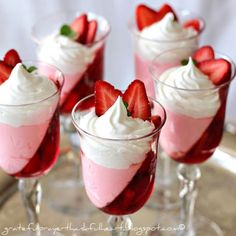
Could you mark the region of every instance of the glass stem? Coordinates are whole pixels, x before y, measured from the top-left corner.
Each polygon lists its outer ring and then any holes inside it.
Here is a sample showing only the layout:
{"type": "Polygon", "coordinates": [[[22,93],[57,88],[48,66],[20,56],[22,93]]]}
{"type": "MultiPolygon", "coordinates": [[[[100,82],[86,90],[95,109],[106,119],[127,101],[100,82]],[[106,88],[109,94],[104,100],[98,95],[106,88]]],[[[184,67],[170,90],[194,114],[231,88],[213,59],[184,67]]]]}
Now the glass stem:
{"type": "Polygon", "coordinates": [[[18,187],[26,210],[28,221],[28,223],[32,224],[36,227],[40,226],[39,225],[39,219],[40,207],[42,195],[42,190],[41,185],[38,179],[32,178],[26,178],[24,179],[20,179],[18,183],[18,187]]]}
{"type": "Polygon", "coordinates": [[[197,180],[199,179],[201,175],[200,168],[196,165],[190,165],[180,164],[178,167],[178,172],[177,170],[179,181],[180,179],[182,188],[180,192],[180,196],[182,204],[181,211],[181,221],[185,226],[184,232],[183,230],[181,234],[181,235],[188,236],[193,236],[195,235],[193,225],[194,210],[195,204],[196,199],[198,191],[196,185],[197,180]]]}
{"type": "Polygon", "coordinates": [[[114,215],[109,217],[108,222],[109,228],[112,236],[129,236],[131,230],[133,225],[131,218],[127,215],[123,216],[114,216],[114,215]]]}

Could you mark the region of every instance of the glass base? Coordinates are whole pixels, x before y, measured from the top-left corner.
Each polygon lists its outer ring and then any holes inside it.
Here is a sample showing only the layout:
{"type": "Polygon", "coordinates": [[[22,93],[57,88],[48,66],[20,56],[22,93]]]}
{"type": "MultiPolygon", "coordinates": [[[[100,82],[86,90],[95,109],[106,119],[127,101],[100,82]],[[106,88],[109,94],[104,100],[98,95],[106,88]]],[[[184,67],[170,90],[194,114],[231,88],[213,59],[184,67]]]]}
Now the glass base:
{"type": "Polygon", "coordinates": [[[46,178],[45,185],[43,186],[44,190],[44,197],[49,206],[58,211],[64,214],[74,215],[76,216],[87,215],[96,211],[96,208],[92,206],[86,194],[84,189],[84,185],[79,171],[80,166],[79,159],[73,152],[69,152],[65,155],[59,157],[59,161],[54,168],[46,178]]]}
{"type": "Polygon", "coordinates": [[[223,236],[223,232],[219,226],[214,222],[207,218],[199,215],[194,218],[193,224],[193,228],[194,230],[190,232],[185,232],[185,226],[177,221],[177,215],[175,218],[165,217],[158,219],[158,223],[154,228],[158,229],[154,231],[149,233],[149,236],[223,236]]]}
{"type": "Polygon", "coordinates": [[[151,200],[146,206],[152,209],[167,210],[171,210],[176,209],[180,207],[179,188],[179,182],[177,178],[177,166],[178,164],[169,157],[162,151],[159,151],[158,166],[157,164],[156,179],[155,188],[151,198],[152,198],[152,202],[151,200]]]}

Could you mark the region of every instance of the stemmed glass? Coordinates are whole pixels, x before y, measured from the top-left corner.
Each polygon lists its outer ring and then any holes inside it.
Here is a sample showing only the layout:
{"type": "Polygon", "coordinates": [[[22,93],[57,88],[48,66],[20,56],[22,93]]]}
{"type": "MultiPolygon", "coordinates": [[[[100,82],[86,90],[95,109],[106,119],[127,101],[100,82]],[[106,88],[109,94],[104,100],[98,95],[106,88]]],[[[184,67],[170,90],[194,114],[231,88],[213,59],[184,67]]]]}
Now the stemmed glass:
{"type": "Polygon", "coordinates": [[[47,199],[53,207],[65,213],[76,214],[84,212],[87,213],[89,208],[86,200],[81,193],[82,182],[77,182],[80,177],[80,172],[78,171],[79,159],[75,150],[78,149],[79,143],[77,135],[75,135],[75,129],[72,123],[70,114],[77,101],[93,93],[95,82],[103,79],[104,73],[104,55],[106,40],[110,30],[110,26],[106,19],[92,12],[87,12],[88,20],[97,20],[98,26],[95,41],[92,43],[83,45],[78,43],[71,45],[56,46],[55,42],[53,46],[46,48],[44,43],[46,38],[60,31],[60,27],[65,24],[69,24],[73,22],[75,18],[85,13],[82,12],[71,11],[64,11],[55,13],[40,20],[32,27],[32,38],[38,45],[37,54],[38,60],[49,63],[57,67],[63,72],[65,79],[61,94],[60,111],[61,128],[64,140],[67,145],[62,152],[66,155],[61,155],[56,170],[48,181],[47,199]],[[64,199],[55,197],[63,191],[66,201],[64,199]]]}
{"type": "MultiPolygon", "coordinates": [[[[6,173],[18,179],[18,186],[26,210],[29,223],[33,223],[36,228],[39,224],[39,220],[40,204],[42,196],[42,189],[39,180],[40,177],[48,173],[57,160],[59,152],[60,131],[59,122],[59,106],[60,92],[63,85],[64,78],[62,73],[54,67],[44,63],[33,61],[23,61],[23,65],[27,67],[34,66],[38,69],[32,72],[44,77],[47,70],[47,78],[55,83],[56,92],[38,101],[31,103],[20,103],[15,101],[16,105],[0,104],[0,140],[1,144],[0,153],[1,157],[0,166],[6,173]]],[[[20,87],[24,85],[19,85],[20,90],[30,93],[28,88],[20,87]]],[[[37,93],[35,88],[35,93],[37,93]]]]}
{"type": "Polygon", "coordinates": [[[182,89],[177,82],[175,86],[165,83],[159,79],[162,73],[168,69],[176,66],[180,66],[180,58],[174,60],[172,55],[177,55],[179,50],[184,50],[182,49],[174,49],[163,53],[157,56],[153,62],[151,69],[151,73],[155,83],[156,97],[165,107],[167,115],[167,119],[165,127],[163,127],[160,139],[160,144],[163,150],[174,160],[179,163],[177,174],[182,187],[179,195],[182,201],[181,216],[181,223],[185,223],[185,229],[181,235],[222,235],[222,231],[217,224],[202,216],[194,217],[194,210],[195,202],[198,192],[196,183],[201,176],[199,165],[211,157],[221,140],[223,131],[226,104],[229,86],[235,75],[235,67],[233,62],[227,57],[221,54],[215,53],[215,58],[225,58],[231,65],[231,79],[227,82],[223,84],[209,88],[182,89]],[[162,91],[167,91],[171,96],[165,95],[162,91]],[[214,111],[214,106],[219,103],[219,107],[214,111]],[[163,64],[163,58],[167,59],[163,64]]]}
{"type": "MultiPolygon", "coordinates": [[[[187,21],[191,19],[198,19],[200,23],[200,31],[196,35],[186,38],[179,39],[175,40],[171,39],[167,40],[159,40],[147,38],[143,36],[136,26],[135,17],[129,22],[129,29],[131,33],[134,50],[134,54],[135,76],[141,78],[145,84],[147,91],[148,96],[155,97],[154,84],[150,74],[149,69],[151,65],[154,58],[158,55],[164,52],[178,47],[182,47],[184,49],[178,51],[174,58],[179,57],[188,58],[192,52],[192,48],[198,48],[200,37],[205,27],[205,23],[203,19],[194,13],[184,9],[180,10],[176,10],[177,15],[179,23],[182,24],[187,21]],[[187,47],[191,48],[191,50],[187,50],[187,47]]],[[[155,192],[155,200],[149,203],[150,208],[171,209],[175,208],[179,206],[178,197],[178,188],[176,188],[177,179],[175,174],[176,166],[175,162],[173,162],[160,148],[159,160],[159,164],[157,169],[158,187],[155,192]]],[[[165,58],[163,57],[163,62],[165,62],[165,58]]]]}
{"type": "Polygon", "coordinates": [[[152,106],[152,115],[159,115],[161,118],[161,124],[159,128],[155,128],[151,133],[141,137],[122,139],[114,137],[113,139],[103,138],[87,132],[80,127],[80,119],[88,112],[94,109],[94,95],[90,95],[77,103],[72,112],[72,116],[73,122],[79,134],[81,146],[81,156],[83,177],[87,194],[90,199],[97,208],[106,213],[111,215],[108,220],[109,226],[113,235],[128,235],[132,227],[132,222],[128,214],[131,214],[139,210],[149,198],[154,186],[157,155],[157,148],[159,135],[166,119],[164,108],[159,103],[152,99],[149,99],[152,106]],[[128,160],[130,158],[137,158],[141,155],[145,155],[145,159],[140,163],[132,164],[127,168],[118,169],[113,166],[108,167],[112,160],[123,158],[128,160]],[[105,165],[100,165],[94,162],[91,157],[98,159],[105,165]]]}

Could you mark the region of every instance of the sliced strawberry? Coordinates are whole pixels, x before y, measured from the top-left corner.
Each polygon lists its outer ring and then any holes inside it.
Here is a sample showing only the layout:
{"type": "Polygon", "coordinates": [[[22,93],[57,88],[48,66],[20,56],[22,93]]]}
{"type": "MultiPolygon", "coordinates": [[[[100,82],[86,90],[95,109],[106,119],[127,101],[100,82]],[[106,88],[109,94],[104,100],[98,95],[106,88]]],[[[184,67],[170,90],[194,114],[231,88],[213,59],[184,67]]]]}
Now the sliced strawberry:
{"type": "Polygon", "coordinates": [[[12,49],[10,50],[5,54],[4,59],[3,59],[6,64],[13,67],[18,63],[22,62],[21,61],[20,57],[16,50],[12,49]]]}
{"type": "Polygon", "coordinates": [[[5,62],[1,61],[0,62],[0,83],[2,83],[8,79],[11,73],[12,69],[12,67],[7,65],[5,62]]]}
{"type": "Polygon", "coordinates": [[[161,124],[162,121],[160,116],[156,115],[155,115],[151,117],[151,122],[154,124],[155,128],[159,128],[161,124]]]}
{"type": "Polygon", "coordinates": [[[197,63],[199,63],[203,61],[210,60],[214,59],[215,57],[213,48],[211,46],[205,45],[207,46],[204,46],[200,48],[194,53],[193,58],[197,63]]]}
{"type": "Polygon", "coordinates": [[[157,12],[150,8],[145,5],[141,4],[142,5],[137,6],[136,11],[136,19],[137,25],[139,30],[141,30],[146,27],[156,22],[157,20],[157,12]]]}
{"type": "Polygon", "coordinates": [[[97,116],[100,116],[104,114],[115,102],[118,97],[118,96],[122,96],[122,92],[121,91],[114,88],[114,86],[113,86],[107,82],[106,81],[98,80],[95,85],[95,111],[97,116]]]}
{"type": "Polygon", "coordinates": [[[77,41],[80,43],[85,44],[86,42],[86,38],[88,30],[88,24],[87,15],[85,14],[83,14],[79,16],[70,24],[71,28],[75,31],[77,35],[76,40],[77,41]]]}
{"type": "Polygon", "coordinates": [[[152,24],[161,20],[166,14],[170,12],[174,14],[175,20],[177,20],[177,17],[170,5],[166,4],[165,4],[157,11],[156,11],[149,7],[143,4],[141,4],[137,6],[136,11],[136,20],[138,28],[140,31],[144,28],[151,25],[152,24]]]}
{"type": "Polygon", "coordinates": [[[97,30],[97,21],[95,20],[91,20],[88,24],[88,29],[86,39],[86,44],[90,44],[94,42],[97,30]]]}
{"type": "Polygon", "coordinates": [[[184,29],[185,28],[193,28],[195,31],[200,32],[201,26],[199,19],[192,19],[187,21],[183,24],[184,29]]]}
{"type": "Polygon", "coordinates": [[[215,59],[211,60],[203,61],[197,64],[198,68],[205,74],[208,75],[210,80],[216,85],[219,85],[224,83],[230,80],[231,74],[231,65],[227,60],[223,59],[215,59]]]}
{"type": "Polygon", "coordinates": [[[128,107],[127,109],[133,118],[139,118],[145,120],[149,119],[151,115],[151,110],[148,98],[146,92],[145,87],[143,82],[139,80],[134,80],[128,87],[124,94],[123,95],[123,101],[128,103],[128,107]]]}
{"type": "Polygon", "coordinates": [[[158,16],[159,20],[157,21],[159,21],[168,13],[172,13],[174,16],[174,18],[177,22],[178,20],[177,16],[176,14],[171,6],[167,4],[164,4],[159,10],[157,13],[158,13],[159,17],[158,16]]]}

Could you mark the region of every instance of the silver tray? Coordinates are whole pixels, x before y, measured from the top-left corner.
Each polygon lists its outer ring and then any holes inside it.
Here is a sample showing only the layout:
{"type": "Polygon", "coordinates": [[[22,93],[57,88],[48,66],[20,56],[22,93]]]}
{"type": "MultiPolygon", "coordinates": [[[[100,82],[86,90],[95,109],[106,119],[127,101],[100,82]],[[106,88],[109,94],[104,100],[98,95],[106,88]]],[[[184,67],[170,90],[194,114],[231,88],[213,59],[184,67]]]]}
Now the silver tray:
{"type": "MultiPolygon", "coordinates": [[[[199,195],[197,201],[196,211],[213,220],[222,228],[225,236],[235,236],[236,228],[236,190],[235,186],[236,182],[236,157],[232,154],[227,154],[225,150],[228,149],[223,148],[217,150],[212,158],[207,162],[201,166],[202,173],[202,177],[199,182],[199,195]]],[[[105,229],[107,216],[91,206],[95,210],[88,214],[79,214],[75,216],[63,214],[48,206],[47,202],[43,199],[40,217],[41,221],[41,226],[44,226],[50,229],[65,227],[61,232],[65,235],[85,235],[104,236],[109,235],[109,233],[100,229],[105,229]],[[91,226],[92,230],[86,231],[80,230],[80,227],[88,228],[91,226]]],[[[0,198],[0,235],[4,235],[10,227],[18,227],[21,225],[27,226],[25,212],[22,205],[20,197],[18,193],[16,184],[11,184],[11,185],[0,198]]],[[[156,224],[163,214],[173,216],[176,212],[169,211],[165,212],[153,210],[145,206],[142,210],[132,216],[135,227],[151,227],[156,224]]],[[[46,183],[48,176],[42,178],[42,184],[46,183]]],[[[131,233],[131,236],[138,235],[136,230],[131,233]]],[[[63,198],[63,191],[58,197],[63,198]]],[[[155,201],[151,197],[150,201],[155,201]]],[[[11,235],[10,231],[7,235],[11,235]]],[[[205,235],[198,235],[201,236],[207,236],[205,235]]]]}

